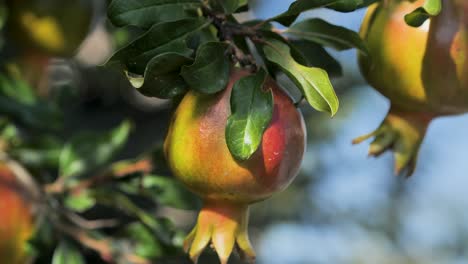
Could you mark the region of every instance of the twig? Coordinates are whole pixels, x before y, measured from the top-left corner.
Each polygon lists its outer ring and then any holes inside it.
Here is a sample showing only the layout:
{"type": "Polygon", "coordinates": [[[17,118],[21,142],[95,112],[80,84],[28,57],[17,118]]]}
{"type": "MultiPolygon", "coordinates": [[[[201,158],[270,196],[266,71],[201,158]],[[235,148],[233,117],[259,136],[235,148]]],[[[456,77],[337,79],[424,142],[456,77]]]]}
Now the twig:
{"type": "Polygon", "coordinates": [[[60,231],[78,241],[81,245],[99,253],[102,259],[106,261],[111,263],[115,263],[115,258],[123,259],[128,262],[135,264],[150,264],[151,262],[139,256],[133,254],[127,253],[117,254],[113,249],[111,244],[111,240],[107,239],[96,239],[90,236],[87,232],[75,227],[69,226],[58,221],[57,220],[54,224],[60,231]]]}
{"type": "Polygon", "coordinates": [[[80,227],[84,229],[92,230],[93,229],[108,228],[115,227],[119,225],[119,221],[116,219],[108,219],[90,220],[86,219],[75,213],[66,209],[67,208],[63,208],[62,212],[65,217],[73,223],[80,227]]]}
{"type": "Polygon", "coordinates": [[[45,192],[51,194],[56,194],[63,193],[67,192],[78,193],[83,190],[112,180],[118,178],[122,178],[135,173],[141,172],[145,173],[149,173],[152,169],[152,164],[150,158],[145,158],[134,162],[124,161],[113,164],[110,169],[106,170],[106,171],[88,179],[82,181],[78,184],[74,186],[70,187],[65,186],[65,180],[63,177],[59,177],[54,183],[46,185],[44,188],[45,192]]]}

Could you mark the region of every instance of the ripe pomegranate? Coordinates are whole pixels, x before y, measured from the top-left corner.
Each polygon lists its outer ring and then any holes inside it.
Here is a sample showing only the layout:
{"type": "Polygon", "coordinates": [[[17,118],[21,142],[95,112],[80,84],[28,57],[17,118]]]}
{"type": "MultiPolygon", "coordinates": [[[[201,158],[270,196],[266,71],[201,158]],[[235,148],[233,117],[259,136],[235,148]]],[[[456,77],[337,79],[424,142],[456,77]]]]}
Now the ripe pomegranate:
{"type": "Polygon", "coordinates": [[[272,120],[265,132],[258,150],[247,161],[237,161],[229,152],[225,139],[225,127],[230,113],[230,95],[234,82],[250,74],[247,70],[236,69],[231,72],[230,80],[225,90],[215,95],[205,95],[191,91],[184,97],[173,117],[165,143],[165,152],[169,165],[176,177],[192,191],[203,199],[204,205],[199,214],[197,224],[186,239],[184,246],[195,263],[206,246],[211,242],[219,257],[221,263],[226,264],[235,244],[238,248],[242,256],[253,262],[255,258],[255,253],[249,241],[247,230],[249,204],[266,199],[274,193],[282,190],[291,182],[298,172],[305,149],[305,130],[302,116],[290,99],[271,78],[266,81],[263,88],[272,90],[274,97],[274,108],[272,120]]]}
{"type": "Polygon", "coordinates": [[[375,136],[368,154],[377,156],[391,147],[395,153],[395,168],[397,175],[406,170],[407,176],[411,175],[415,168],[419,148],[430,122],[436,117],[460,114],[468,112],[468,62],[466,58],[468,51],[468,17],[466,1],[452,0],[442,0],[443,7],[441,13],[427,21],[420,28],[414,28],[407,25],[404,20],[404,16],[424,4],[424,0],[412,1],[390,0],[375,4],[369,8],[360,31],[361,36],[367,43],[370,53],[369,57],[359,56],[361,70],[364,76],[371,85],[391,101],[391,105],[388,115],[377,130],[354,140],[354,144],[375,136]]]}
{"type": "Polygon", "coordinates": [[[11,171],[9,167],[3,163],[0,163],[0,249],[0,263],[19,264],[26,263],[27,257],[25,249],[26,249],[26,243],[32,235],[34,229],[32,208],[25,197],[25,193],[18,181],[15,174],[11,171]]]}

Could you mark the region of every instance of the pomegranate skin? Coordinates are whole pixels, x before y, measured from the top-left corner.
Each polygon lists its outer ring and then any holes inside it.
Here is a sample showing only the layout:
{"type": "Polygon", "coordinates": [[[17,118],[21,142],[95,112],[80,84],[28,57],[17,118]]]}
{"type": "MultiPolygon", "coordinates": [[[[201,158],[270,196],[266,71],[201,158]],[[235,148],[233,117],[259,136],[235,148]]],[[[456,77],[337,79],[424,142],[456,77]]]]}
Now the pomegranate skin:
{"type": "Polygon", "coordinates": [[[353,143],[358,143],[369,138],[375,138],[369,149],[369,155],[377,156],[388,149],[392,149],[395,156],[395,171],[398,175],[405,171],[407,176],[411,175],[415,169],[419,148],[424,138],[428,126],[433,119],[440,116],[462,114],[468,112],[468,63],[466,59],[468,48],[467,16],[464,11],[468,8],[467,1],[453,0],[442,0],[442,10],[440,14],[428,20],[420,27],[414,28],[407,25],[403,17],[424,4],[424,0],[412,1],[390,0],[372,5],[367,13],[360,31],[361,36],[367,43],[369,50],[370,57],[359,56],[359,63],[362,72],[368,83],[391,101],[391,107],[387,116],[378,129],[367,135],[355,139],[353,143]]]}
{"type": "Polygon", "coordinates": [[[223,91],[216,95],[204,95],[191,91],[187,94],[180,104],[175,114],[165,142],[165,151],[170,166],[176,177],[191,190],[203,198],[209,200],[226,200],[242,203],[250,203],[268,198],[272,194],[285,188],[293,179],[297,175],[305,149],[305,131],[303,118],[294,105],[291,99],[281,90],[273,80],[268,79],[263,88],[272,90],[274,95],[274,108],[272,121],[265,132],[258,150],[246,161],[236,161],[229,151],[225,139],[225,129],[227,120],[230,115],[230,95],[234,83],[241,78],[248,75],[248,71],[234,70],[227,88],[223,91]]]}
{"type": "Polygon", "coordinates": [[[27,263],[27,255],[25,250],[27,241],[30,239],[34,231],[33,214],[31,206],[21,192],[21,188],[16,179],[16,177],[8,167],[4,164],[0,164],[0,217],[1,221],[0,228],[0,263],[19,264],[27,263]]]}

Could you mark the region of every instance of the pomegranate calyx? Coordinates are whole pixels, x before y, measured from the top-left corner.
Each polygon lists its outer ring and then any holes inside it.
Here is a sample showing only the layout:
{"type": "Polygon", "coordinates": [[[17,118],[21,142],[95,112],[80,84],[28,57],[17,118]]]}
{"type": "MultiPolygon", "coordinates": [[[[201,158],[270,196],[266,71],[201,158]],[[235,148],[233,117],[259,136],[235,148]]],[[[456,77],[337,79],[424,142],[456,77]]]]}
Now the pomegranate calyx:
{"type": "Polygon", "coordinates": [[[369,156],[377,157],[386,151],[391,149],[394,153],[395,163],[395,175],[404,175],[409,178],[413,173],[415,169],[420,146],[424,138],[429,122],[435,117],[427,114],[402,112],[390,110],[385,119],[375,131],[357,138],[353,140],[353,144],[358,144],[373,137],[374,139],[369,148],[369,156]]]}
{"type": "Polygon", "coordinates": [[[239,254],[250,263],[255,263],[255,253],[248,237],[248,225],[249,209],[248,205],[242,204],[234,204],[224,201],[205,201],[204,205],[199,214],[196,225],[184,241],[184,249],[189,255],[193,262],[197,263],[199,257],[205,248],[211,243],[212,247],[217,253],[221,264],[227,264],[230,256],[235,246],[239,250],[239,254]]]}

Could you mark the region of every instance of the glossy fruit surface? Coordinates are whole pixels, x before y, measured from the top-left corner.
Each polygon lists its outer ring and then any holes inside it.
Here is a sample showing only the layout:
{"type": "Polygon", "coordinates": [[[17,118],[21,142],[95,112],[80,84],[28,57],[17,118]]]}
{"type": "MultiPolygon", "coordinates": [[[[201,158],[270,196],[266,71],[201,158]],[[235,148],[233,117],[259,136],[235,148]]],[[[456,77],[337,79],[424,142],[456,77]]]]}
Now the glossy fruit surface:
{"type": "Polygon", "coordinates": [[[90,0],[68,0],[64,1],[58,0],[7,0],[6,2],[8,9],[7,29],[9,40],[12,40],[23,49],[53,56],[68,57],[73,56],[90,30],[93,14],[93,2],[90,0]]]}
{"type": "Polygon", "coordinates": [[[194,192],[206,199],[217,200],[228,200],[248,203],[265,199],[275,192],[283,189],[289,184],[298,171],[304,150],[304,128],[302,116],[295,107],[291,99],[271,80],[266,82],[265,89],[272,89],[274,96],[274,111],[272,120],[263,137],[263,141],[256,153],[246,162],[236,161],[229,151],[225,139],[225,128],[230,112],[230,95],[233,83],[249,73],[237,70],[232,75],[228,88],[216,95],[204,95],[191,91],[184,98],[177,110],[166,141],[166,152],[169,163],[175,175],[194,192]]]}
{"type": "Polygon", "coordinates": [[[290,98],[270,78],[265,82],[264,89],[271,89],[274,96],[274,108],[272,120],[265,132],[259,149],[246,161],[236,161],[229,151],[225,139],[225,128],[230,112],[230,95],[234,83],[242,77],[247,76],[249,72],[237,69],[232,72],[227,89],[215,95],[203,95],[193,91],[188,92],[176,111],[165,142],[165,149],[167,160],[175,176],[191,190],[203,199],[205,205],[200,213],[197,225],[187,239],[186,248],[194,261],[211,240],[222,262],[226,264],[235,243],[249,260],[255,256],[247,235],[248,204],[265,199],[284,188],[291,182],[298,172],[305,149],[305,133],[303,119],[290,98]]]}
{"type": "Polygon", "coordinates": [[[392,148],[395,153],[395,169],[398,174],[406,169],[409,176],[415,167],[418,151],[429,123],[435,117],[446,115],[460,114],[468,111],[468,63],[466,59],[468,48],[468,38],[467,25],[464,12],[465,2],[450,0],[442,0],[442,11],[439,15],[428,20],[420,27],[414,28],[407,25],[404,19],[405,16],[424,4],[424,0],[412,1],[391,0],[375,4],[369,8],[361,28],[361,35],[368,45],[370,57],[359,56],[361,71],[368,82],[391,101],[391,108],[387,117],[379,128],[371,134],[358,138],[355,143],[371,137],[376,137],[369,150],[371,155],[379,155],[388,148],[392,148]]]}
{"type": "Polygon", "coordinates": [[[30,205],[25,197],[25,193],[21,191],[21,187],[18,183],[16,177],[10,169],[4,164],[0,164],[0,249],[0,263],[17,264],[22,264],[26,263],[26,244],[33,232],[33,218],[30,205]]]}

